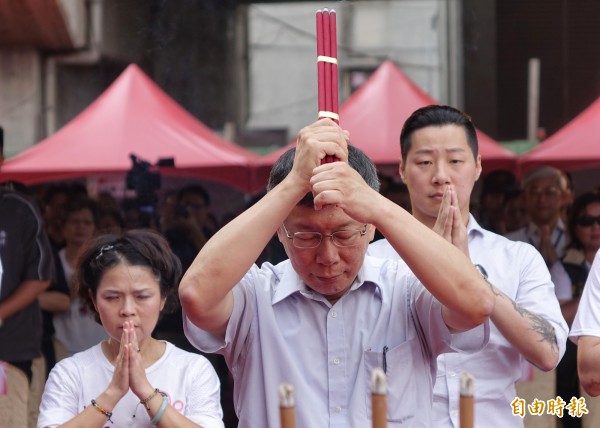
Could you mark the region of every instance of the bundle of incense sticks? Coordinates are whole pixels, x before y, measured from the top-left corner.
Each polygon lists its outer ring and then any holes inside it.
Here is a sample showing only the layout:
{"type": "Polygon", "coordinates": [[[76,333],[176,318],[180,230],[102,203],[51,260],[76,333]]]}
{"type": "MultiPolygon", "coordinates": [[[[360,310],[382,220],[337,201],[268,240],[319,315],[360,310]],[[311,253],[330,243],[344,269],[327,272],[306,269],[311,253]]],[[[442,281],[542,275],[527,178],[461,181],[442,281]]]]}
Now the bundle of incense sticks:
{"type": "MultiPolygon", "coordinates": [[[[326,8],[316,11],[317,64],[318,74],[318,118],[330,118],[339,124],[338,101],[338,74],[337,51],[337,34],[336,13],[333,9],[330,11],[326,8]]],[[[332,156],[327,156],[322,162],[329,163],[336,159],[332,156]]]]}
{"type": "Polygon", "coordinates": [[[372,410],[372,428],[387,428],[387,393],[386,376],[383,370],[379,368],[375,368],[372,372],[371,392],[372,410]]]}
{"type": "Polygon", "coordinates": [[[294,405],[293,390],[293,386],[286,383],[282,383],[279,388],[280,404],[280,418],[281,428],[296,428],[295,411],[294,405]]]}
{"type": "Polygon", "coordinates": [[[318,118],[328,117],[339,123],[338,102],[338,74],[337,51],[337,34],[336,13],[333,9],[330,11],[326,8],[316,11],[317,60],[318,76],[318,118]]]}
{"type": "Polygon", "coordinates": [[[460,420],[459,424],[460,428],[474,428],[474,402],[473,377],[468,372],[464,371],[461,376],[460,385],[460,390],[459,413],[460,420]]]}

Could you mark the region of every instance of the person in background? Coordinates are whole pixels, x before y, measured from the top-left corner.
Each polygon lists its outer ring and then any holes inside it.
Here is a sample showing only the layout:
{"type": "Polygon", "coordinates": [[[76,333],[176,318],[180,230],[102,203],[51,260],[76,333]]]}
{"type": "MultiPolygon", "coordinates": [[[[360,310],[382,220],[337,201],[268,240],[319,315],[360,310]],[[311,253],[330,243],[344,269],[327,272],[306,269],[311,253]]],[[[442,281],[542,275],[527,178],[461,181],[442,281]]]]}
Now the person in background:
{"type": "Polygon", "coordinates": [[[503,208],[502,206],[503,215],[504,231],[503,235],[505,235],[526,226],[529,222],[526,208],[523,205],[520,188],[517,187],[506,194],[503,208]]]}
{"type": "MultiPolygon", "coordinates": [[[[21,415],[21,420],[29,420],[29,426],[35,423],[43,382],[45,378],[44,361],[41,350],[42,344],[42,316],[37,297],[49,286],[54,274],[52,253],[41,214],[36,203],[25,194],[0,186],[0,259],[2,263],[2,286],[0,290],[0,360],[8,363],[22,371],[29,382],[29,393],[22,407],[27,409],[28,415],[21,415]]],[[[9,406],[0,406],[0,421],[6,422],[13,419],[11,413],[19,410],[9,400],[19,400],[14,395],[14,390],[9,389],[6,396],[0,396],[0,400],[8,400],[9,406]]],[[[3,159],[3,139],[0,131],[0,172],[3,159]]]]}
{"type": "Polygon", "coordinates": [[[55,270],[56,274],[49,287],[38,296],[38,300],[42,313],[43,334],[42,335],[42,352],[45,359],[46,373],[46,377],[57,362],[57,355],[54,336],[55,332],[53,321],[55,315],[66,313],[69,310],[71,302],[71,291],[69,286],[64,277],[60,260],[57,251],[53,251],[53,256],[55,263],[55,270]]]}
{"type": "MultiPolygon", "coordinates": [[[[173,251],[179,259],[184,270],[188,268],[208,239],[214,232],[209,223],[210,195],[202,186],[195,184],[182,187],[176,192],[169,192],[164,196],[159,224],[163,227],[162,232],[173,251]]],[[[173,313],[165,314],[159,321],[155,331],[155,336],[160,339],[166,340],[187,351],[194,352],[199,352],[189,341],[186,337],[183,328],[181,307],[179,306],[173,313]]],[[[221,355],[211,354],[203,354],[211,363],[215,369],[220,380],[222,391],[222,406],[226,409],[232,407],[230,393],[230,375],[224,359],[221,355]]]]}
{"type": "Polygon", "coordinates": [[[587,278],[569,336],[570,340],[576,344],[578,349],[578,372],[581,385],[587,393],[594,397],[600,396],[600,250],[595,256],[587,278]]]}
{"type": "Polygon", "coordinates": [[[570,172],[565,171],[561,171],[565,185],[565,190],[563,200],[563,204],[561,210],[561,215],[565,223],[569,217],[569,212],[574,201],[575,197],[575,185],[573,177],[570,172]]]}
{"type": "Polygon", "coordinates": [[[38,428],[62,426],[102,427],[109,426],[134,428],[157,426],[162,428],[177,427],[223,428],[222,412],[219,402],[219,382],[214,370],[204,357],[181,350],[169,343],[154,339],[151,334],[163,310],[171,310],[176,303],[174,297],[181,274],[181,265],[163,237],[154,232],[142,230],[133,230],[120,235],[101,235],[88,244],[81,255],[76,273],[79,297],[97,317],[110,338],[87,350],[60,361],[51,372],[45,388],[40,409],[38,428]]]}
{"type": "Polygon", "coordinates": [[[567,184],[564,174],[556,168],[548,166],[543,166],[526,172],[521,181],[522,195],[523,202],[528,214],[529,224],[515,231],[506,234],[507,238],[514,241],[527,242],[537,248],[549,268],[564,256],[569,239],[568,232],[561,217],[565,200],[565,192],[567,188],[567,184]]]}
{"type": "MultiPolygon", "coordinates": [[[[520,361],[526,359],[545,371],[554,369],[564,352],[568,328],[561,314],[549,273],[539,253],[530,245],[512,241],[482,228],[469,211],[472,190],[481,173],[481,161],[475,127],[469,116],[450,106],[433,105],[416,110],[406,121],[400,134],[401,156],[399,172],[409,191],[413,215],[418,221],[439,234],[467,255],[480,270],[492,287],[495,295],[495,307],[491,318],[489,343],[483,350],[470,354],[442,354],[437,359],[437,378],[434,389],[433,419],[435,427],[459,427],[459,420],[460,372],[466,370],[475,378],[475,426],[489,428],[519,427],[524,422],[511,412],[511,402],[516,397],[515,384],[521,375],[520,361]]],[[[409,269],[393,246],[385,239],[370,244],[367,254],[399,261],[401,269],[409,269]]]]}
{"type": "Polygon", "coordinates": [[[113,234],[119,234],[123,231],[125,226],[123,218],[119,210],[114,208],[103,208],[101,207],[99,211],[98,220],[98,234],[110,233],[113,234]]]}
{"type": "Polygon", "coordinates": [[[513,189],[517,187],[515,176],[510,171],[502,170],[494,170],[484,176],[481,191],[478,218],[478,222],[483,228],[495,233],[503,235],[506,231],[503,208],[505,207],[507,196],[513,189]]]}
{"type": "Polygon", "coordinates": [[[323,119],[304,128],[299,134],[297,146],[280,157],[271,170],[267,194],[221,229],[203,247],[180,283],[180,296],[185,316],[184,326],[190,341],[202,351],[223,353],[235,379],[235,398],[240,428],[257,427],[274,428],[279,426],[278,388],[282,382],[292,383],[297,398],[295,412],[299,428],[341,427],[364,428],[371,425],[369,390],[372,369],[380,367],[388,374],[388,420],[403,421],[403,427],[430,426],[431,392],[436,355],[445,352],[478,350],[486,343],[487,319],[493,308],[493,297],[489,286],[464,254],[380,194],[375,166],[359,149],[347,144],[347,134],[330,119],[323,119]],[[368,244],[373,238],[377,226],[409,264],[416,276],[399,272],[395,262],[365,256],[368,244]],[[265,262],[260,268],[253,263],[276,232],[290,259],[275,266],[265,262]],[[328,155],[339,160],[320,165],[328,155]]]}
{"type": "MultiPolygon", "coordinates": [[[[570,327],[576,314],[587,277],[595,256],[600,248],[600,194],[596,192],[587,192],[576,198],[572,206],[567,224],[571,240],[567,247],[567,251],[561,262],[554,264],[551,270],[553,280],[564,317],[570,327]]],[[[556,372],[556,381],[557,395],[565,398],[576,397],[580,396],[579,380],[577,374],[577,346],[572,342],[568,342],[565,354],[558,366],[556,372]]],[[[577,428],[582,426],[581,418],[571,417],[567,413],[559,422],[565,428],[577,428]]]]}
{"type": "Polygon", "coordinates": [[[70,194],[70,189],[68,185],[64,184],[54,184],[46,187],[41,200],[42,203],[41,207],[48,237],[54,251],[57,251],[65,245],[61,221],[63,208],[70,194]]]}
{"type": "MultiPolygon", "coordinates": [[[[213,232],[207,226],[207,221],[210,203],[210,196],[204,188],[198,185],[189,185],[180,189],[176,194],[175,201],[172,193],[165,196],[161,221],[165,228],[162,232],[174,253],[178,256],[184,270],[187,269],[213,232]]],[[[159,322],[156,329],[157,337],[170,341],[180,347],[189,351],[196,349],[189,344],[183,330],[181,309],[179,308],[175,313],[164,316],[159,322]]],[[[223,371],[224,361],[217,364],[222,383],[226,380],[223,371]]]]}
{"type": "Polygon", "coordinates": [[[209,226],[208,219],[210,204],[210,197],[207,191],[200,185],[189,185],[179,189],[174,204],[172,194],[166,195],[163,203],[164,211],[161,219],[164,229],[160,229],[180,259],[184,270],[190,265],[199,251],[214,232],[209,226]]]}
{"type": "Polygon", "coordinates": [[[77,284],[73,280],[73,275],[78,257],[83,247],[91,240],[95,233],[98,221],[98,210],[96,202],[89,198],[83,198],[75,196],[67,201],[61,221],[62,225],[62,233],[65,238],[65,247],[56,254],[56,263],[57,281],[66,284],[69,288],[71,299],[67,312],[55,314],[53,318],[54,334],[59,350],[59,356],[71,356],[92,346],[107,337],[105,330],[94,319],[93,315],[82,300],[78,298],[77,284]]]}

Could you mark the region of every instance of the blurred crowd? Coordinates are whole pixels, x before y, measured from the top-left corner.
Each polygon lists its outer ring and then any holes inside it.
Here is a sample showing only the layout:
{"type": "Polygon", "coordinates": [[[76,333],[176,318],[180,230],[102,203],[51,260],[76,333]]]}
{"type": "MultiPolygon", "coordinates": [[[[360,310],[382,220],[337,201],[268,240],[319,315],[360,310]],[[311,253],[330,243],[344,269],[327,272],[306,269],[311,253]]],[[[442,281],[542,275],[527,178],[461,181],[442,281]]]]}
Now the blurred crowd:
{"type": "MultiPolygon", "coordinates": [[[[92,237],[105,233],[117,234],[129,229],[149,228],[163,234],[180,260],[184,273],[204,244],[234,213],[220,220],[211,212],[211,198],[206,189],[195,184],[166,192],[155,208],[150,211],[133,199],[119,201],[109,193],[101,193],[92,198],[81,184],[51,184],[30,189],[14,184],[7,184],[37,202],[53,252],[55,276],[49,287],[37,298],[43,313],[43,356],[46,376],[58,360],[89,348],[107,337],[103,328],[97,323],[77,296],[72,277],[80,250],[92,237]]],[[[571,325],[588,271],[596,251],[600,248],[600,188],[575,197],[576,190],[569,174],[548,165],[529,171],[519,182],[511,171],[493,170],[479,181],[479,191],[471,202],[473,214],[484,228],[512,239],[531,243],[539,250],[552,274],[563,315],[571,325]]],[[[188,341],[183,332],[181,308],[174,313],[161,317],[155,332],[156,338],[164,339],[185,350],[198,352],[188,341]]],[[[567,353],[557,369],[557,395],[578,396],[576,349],[570,342],[567,353]]],[[[223,358],[215,354],[207,356],[215,368],[222,384],[222,399],[226,426],[235,426],[236,422],[231,399],[231,379],[223,358]]],[[[406,187],[399,178],[381,176],[381,193],[410,212],[410,198],[406,187]]],[[[268,261],[274,264],[286,258],[283,248],[275,236],[256,262],[268,261]]]]}

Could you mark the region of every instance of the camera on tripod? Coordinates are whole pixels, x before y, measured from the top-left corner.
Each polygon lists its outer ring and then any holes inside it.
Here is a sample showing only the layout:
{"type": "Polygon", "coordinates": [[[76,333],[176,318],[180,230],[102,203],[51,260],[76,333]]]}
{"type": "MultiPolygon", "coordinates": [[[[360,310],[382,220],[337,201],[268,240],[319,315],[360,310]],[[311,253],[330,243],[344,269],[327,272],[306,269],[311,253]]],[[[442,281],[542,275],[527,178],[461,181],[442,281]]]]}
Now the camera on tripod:
{"type": "MultiPolygon", "coordinates": [[[[160,172],[152,170],[152,166],[149,162],[139,159],[135,154],[131,154],[130,157],[132,161],[132,167],[128,172],[126,178],[126,185],[127,189],[134,190],[136,194],[136,200],[138,205],[142,211],[150,214],[154,212],[154,207],[158,201],[157,192],[161,187],[162,183],[162,178],[160,172]]],[[[160,158],[155,167],[160,167],[165,166],[174,167],[174,158],[160,158]]]]}

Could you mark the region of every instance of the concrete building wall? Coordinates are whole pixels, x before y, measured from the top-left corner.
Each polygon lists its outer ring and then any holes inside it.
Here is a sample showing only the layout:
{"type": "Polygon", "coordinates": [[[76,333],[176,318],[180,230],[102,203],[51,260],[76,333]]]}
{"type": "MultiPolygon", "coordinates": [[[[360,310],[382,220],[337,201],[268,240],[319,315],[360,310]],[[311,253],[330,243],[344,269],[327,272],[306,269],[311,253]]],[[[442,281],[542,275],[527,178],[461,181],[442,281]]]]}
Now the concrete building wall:
{"type": "Polygon", "coordinates": [[[0,125],[4,130],[4,157],[9,157],[29,147],[39,138],[41,126],[42,70],[42,62],[40,53],[32,49],[1,49],[0,54],[0,80],[1,84],[0,97],[0,125]]]}
{"type": "MultiPolygon", "coordinates": [[[[316,119],[317,109],[317,77],[315,31],[315,14],[317,7],[335,8],[337,15],[338,57],[340,72],[340,101],[350,95],[345,74],[354,69],[372,71],[386,59],[394,60],[412,80],[429,94],[440,101],[457,103],[457,84],[450,84],[450,69],[453,69],[452,81],[459,82],[462,78],[459,73],[460,53],[453,64],[449,64],[450,35],[460,34],[455,23],[448,18],[449,3],[456,5],[457,1],[429,0],[405,0],[401,1],[357,1],[345,3],[318,3],[253,4],[248,8],[248,59],[249,109],[248,128],[287,128],[291,137],[304,125],[316,119]]],[[[452,40],[456,49],[456,36],[452,40]]]]}

